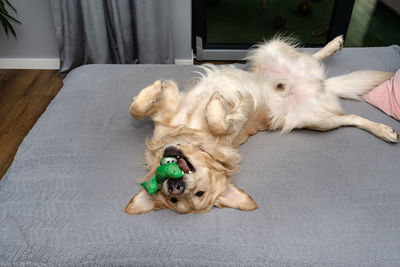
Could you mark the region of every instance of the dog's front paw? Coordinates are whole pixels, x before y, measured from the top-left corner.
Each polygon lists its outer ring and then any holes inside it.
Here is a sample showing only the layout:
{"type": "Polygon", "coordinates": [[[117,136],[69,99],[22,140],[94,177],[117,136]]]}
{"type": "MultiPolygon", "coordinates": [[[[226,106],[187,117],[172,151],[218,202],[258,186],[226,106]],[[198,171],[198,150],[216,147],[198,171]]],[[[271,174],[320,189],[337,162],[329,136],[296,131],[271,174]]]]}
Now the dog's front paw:
{"type": "Polygon", "coordinates": [[[158,80],[151,85],[141,90],[141,91],[137,96],[133,98],[133,101],[130,107],[130,111],[132,116],[136,119],[140,119],[144,117],[149,115],[149,112],[151,109],[158,101],[161,98],[163,86],[163,81],[159,80],[158,80]]]}
{"type": "Polygon", "coordinates": [[[206,107],[206,117],[208,124],[209,130],[215,135],[222,135],[226,134],[229,126],[226,121],[227,111],[227,104],[225,98],[218,92],[214,92],[209,101],[206,107]]]}

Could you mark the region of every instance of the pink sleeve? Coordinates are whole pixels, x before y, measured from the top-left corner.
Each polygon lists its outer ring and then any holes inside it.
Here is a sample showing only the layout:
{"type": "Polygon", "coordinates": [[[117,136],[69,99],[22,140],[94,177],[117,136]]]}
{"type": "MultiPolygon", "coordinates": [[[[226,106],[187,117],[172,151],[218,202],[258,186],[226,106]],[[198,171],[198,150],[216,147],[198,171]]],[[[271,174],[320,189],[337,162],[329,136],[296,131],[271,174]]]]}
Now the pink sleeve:
{"type": "Polygon", "coordinates": [[[378,108],[390,116],[400,121],[400,70],[398,70],[394,76],[389,80],[383,83],[369,92],[368,94],[363,95],[363,99],[370,104],[378,108]]]}

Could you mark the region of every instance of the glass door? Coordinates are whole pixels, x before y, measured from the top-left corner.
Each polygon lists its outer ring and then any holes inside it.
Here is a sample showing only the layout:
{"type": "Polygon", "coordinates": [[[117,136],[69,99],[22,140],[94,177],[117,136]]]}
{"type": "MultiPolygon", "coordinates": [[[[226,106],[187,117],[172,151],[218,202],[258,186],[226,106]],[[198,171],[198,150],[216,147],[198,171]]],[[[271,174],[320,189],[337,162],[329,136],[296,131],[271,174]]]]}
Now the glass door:
{"type": "Polygon", "coordinates": [[[322,46],[338,35],[345,35],[348,27],[354,2],[354,0],[239,0],[193,0],[193,44],[198,60],[238,60],[244,57],[248,48],[256,43],[269,39],[278,34],[295,37],[297,41],[309,47],[317,47],[322,46]]]}

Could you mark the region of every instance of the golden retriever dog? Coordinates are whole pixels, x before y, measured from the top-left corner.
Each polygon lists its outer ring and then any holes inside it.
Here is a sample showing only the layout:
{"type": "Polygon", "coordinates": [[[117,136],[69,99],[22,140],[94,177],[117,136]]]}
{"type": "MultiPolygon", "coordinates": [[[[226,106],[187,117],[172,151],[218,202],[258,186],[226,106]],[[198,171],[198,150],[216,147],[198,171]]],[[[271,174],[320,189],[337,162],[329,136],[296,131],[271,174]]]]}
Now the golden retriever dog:
{"type": "Polygon", "coordinates": [[[203,67],[204,73],[194,86],[185,92],[180,91],[176,83],[169,80],[157,81],[142,90],[135,98],[130,107],[130,111],[135,120],[150,116],[154,122],[154,133],[146,142],[144,157],[148,172],[144,181],[153,176],[163,156],[174,157],[184,174],[180,179],[167,179],[157,193],[150,195],[143,189],[134,196],[124,210],[129,214],[138,214],[168,208],[179,213],[200,213],[208,211],[213,207],[228,207],[243,210],[253,210],[257,208],[257,204],[247,193],[233,185],[229,177],[239,169],[240,157],[236,148],[259,131],[280,129],[284,135],[294,129],[305,128],[321,131],[325,131],[344,126],[354,126],[367,131],[388,142],[398,142],[400,136],[391,127],[370,121],[354,114],[344,114],[339,101],[339,97],[355,99],[391,77],[392,73],[373,71],[359,71],[331,78],[326,78],[322,61],[342,47],[343,39],[340,35],[314,54],[299,53],[290,41],[277,38],[260,45],[251,50],[247,59],[251,65],[249,72],[230,66],[217,67],[212,65],[203,67]]]}

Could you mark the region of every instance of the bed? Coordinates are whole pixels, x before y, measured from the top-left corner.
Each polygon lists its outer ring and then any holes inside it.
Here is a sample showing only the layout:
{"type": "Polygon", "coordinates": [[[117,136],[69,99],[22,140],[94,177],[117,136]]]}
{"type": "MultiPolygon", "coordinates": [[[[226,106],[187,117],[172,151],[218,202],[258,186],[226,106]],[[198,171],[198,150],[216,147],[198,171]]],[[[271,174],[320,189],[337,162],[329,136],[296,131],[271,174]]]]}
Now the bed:
{"type": "MultiPolygon", "coordinates": [[[[9,170],[0,182],[0,266],[277,266],[287,265],[306,266],[398,266],[400,260],[400,145],[389,144],[364,131],[351,127],[343,128],[323,133],[306,130],[295,131],[283,137],[276,132],[262,132],[252,137],[239,150],[243,156],[242,169],[233,179],[234,183],[248,192],[260,206],[253,212],[214,208],[209,213],[181,215],[166,210],[135,216],[124,214],[124,207],[140,187],[135,181],[144,176],[145,172],[141,158],[145,139],[152,131],[152,122],[147,119],[135,121],[128,111],[133,95],[156,79],[175,79],[183,88],[194,82],[196,66],[161,65],[87,65],[73,70],[64,81],[63,87],[22,143],[9,170]]],[[[381,48],[346,48],[326,60],[328,75],[332,76],[360,69],[370,69],[395,72],[400,66],[400,46],[381,48]]],[[[375,121],[385,123],[400,131],[400,123],[364,102],[342,101],[346,112],[358,114],[375,121]]]]}

